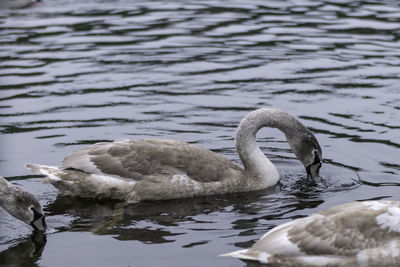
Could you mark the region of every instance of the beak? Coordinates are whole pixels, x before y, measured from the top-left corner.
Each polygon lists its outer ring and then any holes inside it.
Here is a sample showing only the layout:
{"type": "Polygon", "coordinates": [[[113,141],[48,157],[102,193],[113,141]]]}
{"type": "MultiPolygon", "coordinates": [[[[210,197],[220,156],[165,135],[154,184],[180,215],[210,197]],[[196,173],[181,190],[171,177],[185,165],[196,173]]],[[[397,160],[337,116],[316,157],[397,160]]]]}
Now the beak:
{"type": "Polygon", "coordinates": [[[45,231],[47,226],[46,224],[44,215],[37,212],[38,211],[33,210],[34,214],[34,218],[32,222],[31,221],[31,226],[36,230],[41,231],[45,231]]]}
{"type": "Polygon", "coordinates": [[[314,159],[312,163],[308,165],[307,164],[306,170],[308,175],[312,177],[312,179],[317,180],[315,179],[319,177],[319,171],[322,165],[322,162],[317,152],[318,151],[314,151],[314,159]]]}
{"type": "Polygon", "coordinates": [[[322,163],[320,162],[316,164],[310,164],[310,165],[306,167],[307,174],[313,178],[314,180],[319,177],[319,171],[321,167],[322,163]]]}
{"type": "Polygon", "coordinates": [[[31,225],[35,230],[41,231],[45,231],[47,226],[45,221],[45,217],[43,215],[41,218],[37,220],[32,222],[31,225]]]}

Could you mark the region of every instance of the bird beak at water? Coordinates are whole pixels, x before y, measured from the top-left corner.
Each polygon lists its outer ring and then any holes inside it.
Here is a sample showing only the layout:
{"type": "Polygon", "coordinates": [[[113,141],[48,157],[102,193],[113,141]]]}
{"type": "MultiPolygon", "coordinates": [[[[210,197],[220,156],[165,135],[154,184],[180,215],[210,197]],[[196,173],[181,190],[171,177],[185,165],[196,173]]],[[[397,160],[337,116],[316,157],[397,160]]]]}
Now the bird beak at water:
{"type": "Polygon", "coordinates": [[[322,165],[322,162],[319,155],[317,151],[315,150],[313,154],[314,154],[314,158],[313,162],[306,167],[307,174],[315,181],[316,180],[319,178],[319,171],[322,165]]]}
{"type": "Polygon", "coordinates": [[[47,226],[45,220],[45,216],[42,214],[38,212],[33,208],[31,208],[34,214],[34,217],[31,223],[29,224],[36,230],[41,231],[45,231],[47,226]]]}

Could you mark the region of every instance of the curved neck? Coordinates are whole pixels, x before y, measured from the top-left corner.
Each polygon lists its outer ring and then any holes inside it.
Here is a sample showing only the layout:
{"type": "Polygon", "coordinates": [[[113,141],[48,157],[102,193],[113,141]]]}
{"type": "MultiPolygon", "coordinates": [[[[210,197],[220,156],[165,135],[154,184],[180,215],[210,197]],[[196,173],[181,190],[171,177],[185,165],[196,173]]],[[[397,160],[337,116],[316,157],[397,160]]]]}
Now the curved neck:
{"type": "Polygon", "coordinates": [[[288,140],[292,139],[293,134],[298,127],[304,127],[303,125],[287,113],[277,109],[269,108],[262,109],[259,109],[249,113],[239,124],[236,136],[236,145],[238,153],[243,164],[246,175],[259,181],[266,187],[276,184],[279,179],[279,175],[273,163],[265,156],[256,143],[256,135],[259,130],[264,127],[268,127],[277,128],[285,134],[288,140]]]}

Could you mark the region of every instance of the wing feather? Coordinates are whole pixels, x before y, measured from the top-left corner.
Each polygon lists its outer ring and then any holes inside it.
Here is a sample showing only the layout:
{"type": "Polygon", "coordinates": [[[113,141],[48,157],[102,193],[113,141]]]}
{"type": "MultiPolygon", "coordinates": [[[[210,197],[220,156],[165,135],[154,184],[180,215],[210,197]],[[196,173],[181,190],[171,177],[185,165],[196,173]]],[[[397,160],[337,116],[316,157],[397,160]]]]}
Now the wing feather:
{"type": "Polygon", "coordinates": [[[192,179],[199,182],[206,182],[219,181],[231,173],[231,171],[242,171],[241,167],[217,153],[183,142],[167,140],[146,139],[148,140],[129,140],[110,142],[98,143],[83,149],[76,151],[63,160],[63,169],[71,168],[81,170],[85,172],[97,174],[104,174],[137,180],[141,180],[148,176],[164,174],[165,176],[178,174],[187,175],[192,179]]]}
{"type": "Polygon", "coordinates": [[[388,202],[367,201],[346,204],[337,206],[305,218],[292,221],[282,225],[264,235],[253,247],[253,249],[262,251],[275,252],[276,240],[275,235],[279,234],[286,237],[290,244],[288,247],[288,253],[292,253],[297,250],[291,249],[294,244],[298,249],[298,256],[305,255],[336,255],[349,256],[357,254],[361,250],[378,247],[383,245],[390,240],[400,238],[400,231],[394,231],[389,222],[384,225],[379,222],[379,216],[386,216],[396,224],[400,219],[397,213],[400,209],[399,203],[386,201],[388,202]],[[371,203],[376,206],[368,206],[371,203]]]}

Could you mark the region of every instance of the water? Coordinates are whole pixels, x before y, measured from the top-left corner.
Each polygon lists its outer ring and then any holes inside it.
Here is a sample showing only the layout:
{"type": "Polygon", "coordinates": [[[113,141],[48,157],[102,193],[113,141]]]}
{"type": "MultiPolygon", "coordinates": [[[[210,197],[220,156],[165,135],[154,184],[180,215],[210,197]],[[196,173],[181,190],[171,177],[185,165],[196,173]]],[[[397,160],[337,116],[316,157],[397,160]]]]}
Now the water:
{"type": "Polygon", "coordinates": [[[35,234],[26,226],[0,210],[0,265],[57,266],[244,266],[242,261],[218,257],[218,254],[250,246],[266,231],[279,224],[338,204],[365,199],[387,199],[400,200],[400,144],[399,95],[400,59],[400,6],[396,1],[166,1],[48,0],[29,8],[0,11],[0,174],[37,196],[44,207],[50,229],[46,237],[35,234]],[[41,178],[23,168],[25,162],[58,165],[70,152],[99,141],[129,138],[164,138],[182,140],[210,149],[239,163],[234,144],[235,129],[242,116],[259,107],[278,107],[296,116],[315,133],[323,149],[324,164],[321,171],[323,182],[315,186],[305,181],[305,170],[291,152],[282,133],[276,130],[264,129],[258,135],[259,144],[281,173],[281,183],[274,188],[252,193],[144,203],[125,207],[115,202],[61,197],[53,187],[41,183],[41,178]]]}

